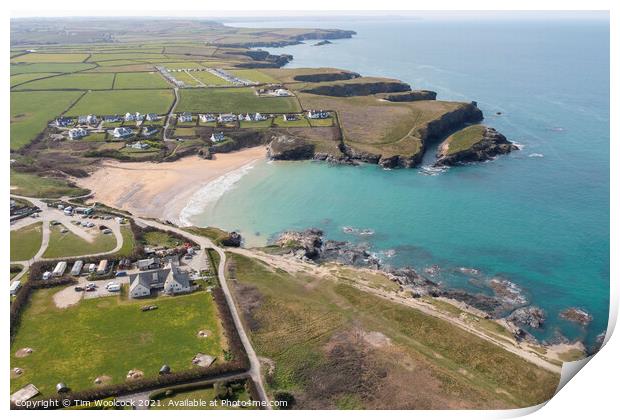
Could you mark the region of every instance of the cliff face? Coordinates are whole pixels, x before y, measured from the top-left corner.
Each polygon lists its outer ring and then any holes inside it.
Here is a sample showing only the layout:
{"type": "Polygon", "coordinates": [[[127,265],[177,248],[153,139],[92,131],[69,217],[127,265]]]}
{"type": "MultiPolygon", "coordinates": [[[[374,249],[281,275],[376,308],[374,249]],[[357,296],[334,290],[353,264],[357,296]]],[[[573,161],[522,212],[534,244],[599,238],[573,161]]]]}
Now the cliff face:
{"type": "Polygon", "coordinates": [[[321,73],[311,74],[296,75],[293,80],[304,82],[311,82],[316,83],[334,81],[345,80],[349,80],[361,77],[359,73],[342,71],[342,72],[321,73]]]}
{"type": "Polygon", "coordinates": [[[383,99],[393,102],[410,102],[424,100],[436,100],[437,93],[433,91],[425,90],[417,90],[413,91],[382,95],[383,99]]]}
{"type": "Polygon", "coordinates": [[[252,58],[253,62],[242,63],[235,65],[235,67],[242,68],[279,68],[289,63],[293,58],[293,56],[288,54],[273,55],[264,50],[250,50],[239,53],[240,52],[229,52],[229,54],[245,55],[252,58]]]}
{"type": "Polygon", "coordinates": [[[340,97],[365,96],[380,93],[403,92],[412,90],[407,83],[399,82],[386,81],[384,82],[348,83],[327,85],[323,85],[308,89],[302,90],[302,92],[325,96],[340,97]]]}
{"type": "Polygon", "coordinates": [[[315,149],[313,145],[300,138],[282,134],[274,136],[268,146],[267,154],[270,159],[277,160],[304,160],[313,158],[315,149]]]}
{"type": "Polygon", "coordinates": [[[461,127],[466,124],[480,122],[483,118],[483,114],[474,101],[463,105],[453,111],[443,114],[440,118],[430,121],[416,130],[415,135],[421,139],[425,145],[428,140],[438,139],[447,135],[452,131],[461,127]]]}
{"type": "Polygon", "coordinates": [[[447,145],[441,144],[440,151],[437,155],[437,160],[434,166],[453,166],[465,163],[487,161],[499,155],[506,154],[518,149],[515,145],[507,140],[506,137],[492,128],[487,127],[484,131],[482,138],[471,146],[455,153],[449,153],[447,145]]]}

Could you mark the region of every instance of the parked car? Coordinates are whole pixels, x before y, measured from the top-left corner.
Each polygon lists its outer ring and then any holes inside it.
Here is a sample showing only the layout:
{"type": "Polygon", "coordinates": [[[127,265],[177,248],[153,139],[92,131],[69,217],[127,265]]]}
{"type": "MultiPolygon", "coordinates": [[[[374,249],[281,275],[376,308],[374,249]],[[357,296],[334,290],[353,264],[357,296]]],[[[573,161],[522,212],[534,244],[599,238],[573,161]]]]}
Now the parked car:
{"type": "Polygon", "coordinates": [[[85,289],[86,292],[91,292],[96,290],[96,287],[92,286],[87,286],[85,289]]]}
{"type": "Polygon", "coordinates": [[[97,285],[94,283],[88,283],[87,285],[87,289],[88,287],[97,288],[97,285]]]}
{"type": "Polygon", "coordinates": [[[127,272],[125,271],[117,271],[115,275],[115,277],[122,277],[127,276],[127,272]]]}
{"type": "Polygon", "coordinates": [[[79,292],[84,291],[84,287],[80,286],[75,286],[74,289],[74,291],[79,292]]]}

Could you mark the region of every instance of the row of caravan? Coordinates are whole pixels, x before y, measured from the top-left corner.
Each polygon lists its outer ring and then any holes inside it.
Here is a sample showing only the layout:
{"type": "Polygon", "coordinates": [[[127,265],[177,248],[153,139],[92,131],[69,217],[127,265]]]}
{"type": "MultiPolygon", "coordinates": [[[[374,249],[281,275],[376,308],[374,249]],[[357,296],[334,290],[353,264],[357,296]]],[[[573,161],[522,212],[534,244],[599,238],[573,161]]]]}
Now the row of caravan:
{"type": "MultiPolygon", "coordinates": [[[[43,280],[47,280],[53,277],[58,277],[62,276],[65,272],[67,268],[67,262],[63,261],[59,261],[52,272],[46,271],[43,275],[43,280]]],[[[106,273],[108,268],[108,260],[101,260],[98,265],[94,263],[92,263],[87,266],[87,272],[90,274],[95,273],[98,275],[102,275],[106,273]]],[[[73,276],[78,276],[82,273],[84,266],[84,261],[80,260],[76,260],[71,269],[70,274],[73,276]]]]}

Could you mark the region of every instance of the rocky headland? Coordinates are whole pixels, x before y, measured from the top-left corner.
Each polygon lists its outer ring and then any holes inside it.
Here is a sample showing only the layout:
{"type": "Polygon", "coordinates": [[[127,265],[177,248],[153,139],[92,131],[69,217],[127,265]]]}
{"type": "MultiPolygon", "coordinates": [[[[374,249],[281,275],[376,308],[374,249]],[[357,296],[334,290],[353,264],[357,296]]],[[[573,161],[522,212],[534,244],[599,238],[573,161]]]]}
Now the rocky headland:
{"type": "Polygon", "coordinates": [[[507,154],[519,148],[506,139],[504,135],[498,132],[493,128],[478,125],[465,128],[457,132],[450,136],[440,145],[435,166],[452,166],[474,162],[480,162],[490,160],[499,155],[507,154]]]}

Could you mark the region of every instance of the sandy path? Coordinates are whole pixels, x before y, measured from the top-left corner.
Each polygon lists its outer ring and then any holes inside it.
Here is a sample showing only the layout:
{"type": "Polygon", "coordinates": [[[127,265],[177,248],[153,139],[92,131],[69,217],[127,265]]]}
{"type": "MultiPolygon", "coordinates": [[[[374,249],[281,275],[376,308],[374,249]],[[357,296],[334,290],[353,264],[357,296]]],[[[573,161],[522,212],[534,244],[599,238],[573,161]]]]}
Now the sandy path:
{"type": "Polygon", "coordinates": [[[126,162],[105,161],[100,169],[87,178],[76,180],[79,185],[94,192],[94,199],[110,206],[126,210],[135,215],[177,221],[179,215],[193,194],[211,181],[219,177],[265,157],[265,148],[261,146],[224,154],[217,154],[214,160],[205,160],[195,155],[172,162],[157,163],[147,162],[126,162]]]}

